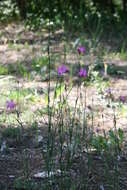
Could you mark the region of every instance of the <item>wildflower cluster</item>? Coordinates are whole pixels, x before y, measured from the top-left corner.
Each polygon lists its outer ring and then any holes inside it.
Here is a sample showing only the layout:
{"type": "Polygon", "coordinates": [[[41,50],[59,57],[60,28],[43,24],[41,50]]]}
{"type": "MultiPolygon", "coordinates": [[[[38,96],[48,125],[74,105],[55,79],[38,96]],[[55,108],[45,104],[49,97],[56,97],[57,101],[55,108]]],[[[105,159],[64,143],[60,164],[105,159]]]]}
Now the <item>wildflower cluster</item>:
{"type": "MultiPolygon", "coordinates": [[[[60,66],[59,66],[57,70],[58,76],[61,76],[66,73],[69,72],[69,69],[64,65],[60,66]]],[[[87,72],[86,68],[81,68],[79,72],[79,77],[86,78],[87,78],[87,72]]],[[[79,54],[80,55],[81,55],[85,54],[86,50],[85,47],[81,47],[83,46],[79,47],[78,46],[77,50],[79,54]]]]}

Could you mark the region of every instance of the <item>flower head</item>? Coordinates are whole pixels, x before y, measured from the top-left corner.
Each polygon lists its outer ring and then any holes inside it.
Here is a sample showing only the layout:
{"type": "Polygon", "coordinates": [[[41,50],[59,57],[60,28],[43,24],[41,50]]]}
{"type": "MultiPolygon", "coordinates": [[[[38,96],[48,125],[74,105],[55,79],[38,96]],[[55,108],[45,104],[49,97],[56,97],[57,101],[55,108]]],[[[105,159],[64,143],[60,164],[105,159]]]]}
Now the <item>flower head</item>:
{"type": "Polygon", "coordinates": [[[111,94],[112,92],[111,88],[108,88],[108,90],[107,88],[105,92],[108,94],[111,94]]]}
{"type": "Polygon", "coordinates": [[[120,100],[123,104],[124,103],[126,99],[125,96],[120,96],[120,100]]]}
{"type": "Polygon", "coordinates": [[[99,133],[99,129],[97,127],[96,132],[97,133],[99,133]]]}
{"type": "Polygon", "coordinates": [[[85,78],[87,77],[87,71],[84,67],[83,69],[81,68],[79,72],[79,76],[85,78]]]}
{"type": "Polygon", "coordinates": [[[16,106],[15,102],[12,100],[8,101],[6,103],[7,110],[13,110],[16,106]]]}
{"type": "Polygon", "coordinates": [[[83,55],[83,53],[84,55],[86,51],[85,47],[81,46],[77,48],[78,53],[83,55]]]}
{"type": "Polygon", "coordinates": [[[67,72],[68,72],[68,68],[64,65],[61,66],[57,68],[59,69],[56,71],[58,71],[58,75],[61,75],[67,72]]]}

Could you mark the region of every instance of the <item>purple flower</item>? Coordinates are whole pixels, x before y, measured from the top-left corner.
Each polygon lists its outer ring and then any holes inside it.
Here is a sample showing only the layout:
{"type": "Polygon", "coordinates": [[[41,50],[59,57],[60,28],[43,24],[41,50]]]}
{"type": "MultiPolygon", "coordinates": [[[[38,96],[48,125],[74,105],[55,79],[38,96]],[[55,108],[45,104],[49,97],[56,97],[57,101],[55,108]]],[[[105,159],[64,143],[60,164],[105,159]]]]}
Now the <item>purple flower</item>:
{"type": "Polygon", "coordinates": [[[106,93],[109,94],[113,93],[112,92],[112,91],[109,87],[107,90],[106,88],[106,93]]]}
{"type": "Polygon", "coordinates": [[[79,76],[85,78],[87,77],[87,71],[84,67],[83,69],[81,68],[79,72],[79,76]]]}
{"type": "Polygon", "coordinates": [[[85,54],[86,50],[85,47],[81,46],[77,48],[78,53],[81,54],[85,54]]]}
{"type": "Polygon", "coordinates": [[[120,100],[123,104],[125,101],[125,96],[120,96],[120,100]]]}
{"type": "Polygon", "coordinates": [[[58,71],[58,75],[61,75],[67,72],[68,72],[68,68],[64,65],[61,66],[57,68],[59,69],[56,71],[58,71]]]}
{"type": "Polygon", "coordinates": [[[96,132],[97,133],[99,133],[99,129],[97,127],[96,132]]]}
{"type": "Polygon", "coordinates": [[[13,100],[7,101],[6,105],[7,104],[6,106],[8,111],[9,110],[13,110],[16,106],[15,102],[13,100]]]}

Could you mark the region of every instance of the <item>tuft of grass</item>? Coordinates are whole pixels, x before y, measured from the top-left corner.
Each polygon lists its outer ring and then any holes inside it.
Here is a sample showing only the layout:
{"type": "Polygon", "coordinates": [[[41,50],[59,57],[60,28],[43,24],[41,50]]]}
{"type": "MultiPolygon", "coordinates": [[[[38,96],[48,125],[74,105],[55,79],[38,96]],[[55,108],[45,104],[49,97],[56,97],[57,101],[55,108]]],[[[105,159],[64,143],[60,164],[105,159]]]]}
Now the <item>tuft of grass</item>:
{"type": "Polygon", "coordinates": [[[21,132],[19,128],[15,128],[9,127],[7,128],[5,128],[2,132],[2,136],[5,138],[20,139],[19,138],[21,134],[21,132]]]}
{"type": "Polygon", "coordinates": [[[20,101],[24,100],[25,101],[26,100],[32,102],[36,102],[37,97],[35,95],[34,91],[33,91],[29,89],[22,89],[18,90],[10,91],[8,94],[8,98],[11,99],[15,100],[20,102],[20,101]]]}
{"type": "Polygon", "coordinates": [[[48,60],[47,56],[44,56],[37,59],[34,59],[32,62],[32,69],[37,72],[40,72],[42,67],[47,66],[48,66],[48,60]]]}
{"type": "Polygon", "coordinates": [[[24,180],[21,178],[17,178],[14,183],[14,190],[22,190],[20,189],[29,190],[37,190],[39,188],[37,184],[32,181],[28,180],[24,180]]]}
{"type": "Polygon", "coordinates": [[[123,61],[127,61],[127,52],[125,51],[121,51],[119,55],[120,57],[123,61]]]}
{"type": "Polygon", "coordinates": [[[0,75],[7,75],[8,73],[9,72],[7,67],[1,65],[0,68],[0,75]]]}
{"type": "Polygon", "coordinates": [[[10,74],[14,74],[20,76],[24,78],[29,78],[30,72],[29,72],[27,67],[22,63],[18,62],[14,63],[16,64],[9,64],[8,67],[8,73],[10,74]]]}

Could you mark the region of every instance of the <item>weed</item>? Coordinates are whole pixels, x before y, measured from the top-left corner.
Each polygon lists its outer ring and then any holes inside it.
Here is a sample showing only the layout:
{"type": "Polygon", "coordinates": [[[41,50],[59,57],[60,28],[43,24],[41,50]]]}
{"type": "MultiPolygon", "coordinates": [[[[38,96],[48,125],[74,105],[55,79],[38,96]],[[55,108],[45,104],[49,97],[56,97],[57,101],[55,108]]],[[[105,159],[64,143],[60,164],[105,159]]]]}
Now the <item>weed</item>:
{"type": "Polygon", "coordinates": [[[14,190],[19,190],[23,189],[24,190],[37,190],[39,187],[37,184],[32,181],[28,180],[25,180],[21,178],[17,178],[14,183],[14,190]]]}
{"type": "Polygon", "coordinates": [[[8,68],[4,66],[0,66],[0,75],[7,75],[9,72],[8,68]]]}
{"type": "Polygon", "coordinates": [[[6,138],[19,139],[21,135],[21,132],[19,128],[15,128],[10,127],[6,128],[2,131],[2,135],[5,139],[6,138]]]}

